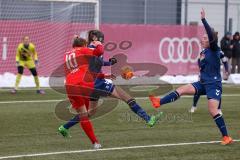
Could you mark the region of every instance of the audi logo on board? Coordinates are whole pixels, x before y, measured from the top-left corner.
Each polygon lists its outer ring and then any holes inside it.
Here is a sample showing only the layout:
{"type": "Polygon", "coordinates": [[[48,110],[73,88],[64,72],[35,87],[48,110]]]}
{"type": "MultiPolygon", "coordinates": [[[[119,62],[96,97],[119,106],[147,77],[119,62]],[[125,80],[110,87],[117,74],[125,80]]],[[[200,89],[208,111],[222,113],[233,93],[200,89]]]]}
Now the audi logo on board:
{"type": "Polygon", "coordinates": [[[201,52],[201,48],[200,41],[196,38],[189,38],[185,37],[181,38],[176,37],[172,38],[166,37],[162,39],[161,40],[159,46],[159,54],[160,60],[164,63],[171,63],[169,62],[176,63],[195,63],[197,62],[199,57],[199,53],[201,52]]]}

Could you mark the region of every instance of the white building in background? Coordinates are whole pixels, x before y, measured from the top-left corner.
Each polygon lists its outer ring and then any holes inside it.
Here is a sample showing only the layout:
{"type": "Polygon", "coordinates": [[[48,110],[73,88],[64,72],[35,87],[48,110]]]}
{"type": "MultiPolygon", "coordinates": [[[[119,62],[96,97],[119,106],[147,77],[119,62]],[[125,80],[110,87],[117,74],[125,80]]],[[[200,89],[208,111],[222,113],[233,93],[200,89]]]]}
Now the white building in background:
{"type": "MultiPolygon", "coordinates": [[[[224,22],[225,14],[225,0],[187,0],[188,1],[188,8],[187,24],[189,24],[192,22],[198,22],[198,24],[201,24],[200,17],[200,12],[201,8],[205,9],[207,15],[207,19],[211,25],[215,28],[215,30],[219,32],[219,36],[222,37],[224,34],[224,26],[225,20],[224,22]]],[[[232,18],[233,22],[232,25],[232,29],[233,35],[235,31],[240,31],[240,0],[229,0],[228,18],[232,18]]],[[[182,24],[184,24],[185,20],[185,0],[183,0],[182,3],[182,24]]]]}

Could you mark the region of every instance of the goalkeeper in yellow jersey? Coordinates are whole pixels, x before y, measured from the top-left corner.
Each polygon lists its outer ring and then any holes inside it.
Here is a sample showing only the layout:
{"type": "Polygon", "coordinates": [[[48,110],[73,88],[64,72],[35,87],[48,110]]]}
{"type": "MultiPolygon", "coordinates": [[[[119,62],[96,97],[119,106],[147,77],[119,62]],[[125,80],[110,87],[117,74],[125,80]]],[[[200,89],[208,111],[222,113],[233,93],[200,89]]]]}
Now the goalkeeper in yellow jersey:
{"type": "Polygon", "coordinates": [[[23,38],[23,42],[19,44],[16,53],[16,62],[18,73],[16,77],[15,88],[10,92],[15,93],[16,93],[18,89],[19,84],[24,70],[24,67],[27,67],[30,71],[34,77],[35,85],[36,83],[37,93],[40,94],[44,94],[44,91],[40,89],[39,80],[37,73],[36,66],[38,63],[38,57],[34,44],[30,42],[29,36],[24,36],[23,38]]]}

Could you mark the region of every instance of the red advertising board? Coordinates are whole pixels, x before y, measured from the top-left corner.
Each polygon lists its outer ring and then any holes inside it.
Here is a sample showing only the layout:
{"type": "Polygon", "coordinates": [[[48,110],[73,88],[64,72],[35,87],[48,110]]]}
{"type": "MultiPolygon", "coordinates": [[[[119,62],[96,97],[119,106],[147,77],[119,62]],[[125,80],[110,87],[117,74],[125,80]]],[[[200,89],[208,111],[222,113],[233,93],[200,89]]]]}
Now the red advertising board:
{"type": "MultiPolygon", "coordinates": [[[[171,75],[184,75],[198,73],[197,60],[198,56],[201,49],[199,41],[199,37],[203,34],[203,28],[195,26],[165,25],[135,25],[103,24],[100,27],[105,35],[105,53],[104,58],[107,59],[115,55],[125,58],[125,61],[129,64],[138,64],[142,70],[147,70],[152,65],[156,71],[153,73],[157,73],[158,65],[167,68],[166,74],[171,75]],[[148,67],[145,69],[144,66],[148,67]]],[[[0,46],[0,74],[7,72],[16,73],[15,58],[15,54],[16,48],[21,39],[24,35],[28,35],[32,41],[36,46],[37,51],[39,55],[39,60],[40,64],[38,70],[40,76],[49,76],[53,71],[56,68],[63,63],[63,55],[67,50],[71,48],[71,41],[74,34],[79,34],[92,26],[88,24],[80,24],[48,22],[15,21],[0,21],[0,42],[3,42],[0,46]]]]}

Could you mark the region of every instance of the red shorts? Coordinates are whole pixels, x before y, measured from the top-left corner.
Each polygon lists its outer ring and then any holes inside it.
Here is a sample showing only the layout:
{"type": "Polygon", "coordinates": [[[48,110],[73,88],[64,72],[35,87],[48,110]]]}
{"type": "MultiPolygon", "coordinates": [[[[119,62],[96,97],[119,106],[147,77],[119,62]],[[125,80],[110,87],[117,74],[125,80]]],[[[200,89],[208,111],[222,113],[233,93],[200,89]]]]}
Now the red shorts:
{"type": "Polygon", "coordinates": [[[93,86],[92,84],[88,85],[80,85],[67,84],[65,85],[66,89],[66,92],[70,102],[71,103],[73,108],[76,109],[77,109],[84,106],[88,109],[89,106],[89,102],[90,96],[93,90],[93,86]]]}
{"type": "Polygon", "coordinates": [[[77,110],[82,107],[86,106],[86,107],[88,111],[89,105],[89,98],[84,97],[80,96],[72,96],[68,95],[69,100],[72,105],[73,108],[77,110]]]}

